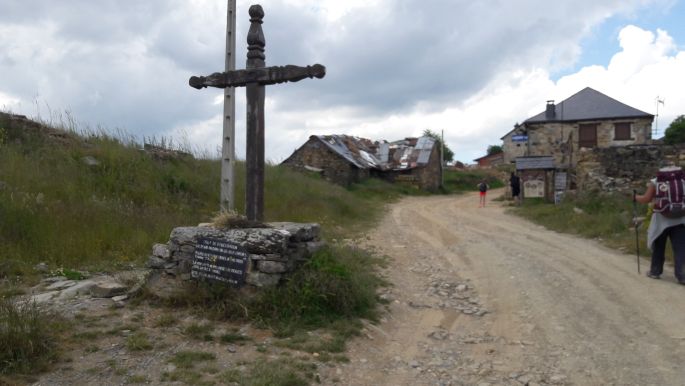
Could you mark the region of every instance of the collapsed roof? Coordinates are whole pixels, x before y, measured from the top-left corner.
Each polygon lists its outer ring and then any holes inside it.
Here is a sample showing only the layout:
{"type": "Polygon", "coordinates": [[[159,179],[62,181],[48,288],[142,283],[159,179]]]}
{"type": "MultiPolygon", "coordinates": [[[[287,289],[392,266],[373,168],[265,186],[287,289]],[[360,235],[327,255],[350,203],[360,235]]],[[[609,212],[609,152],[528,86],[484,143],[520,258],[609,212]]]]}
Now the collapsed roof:
{"type": "Polygon", "coordinates": [[[322,142],[330,149],[357,167],[363,169],[396,170],[405,170],[424,166],[428,164],[432,152],[437,143],[433,138],[425,136],[418,138],[406,138],[395,142],[379,141],[373,141],[363,138],[345,135],[315,135],[309,138],[315,138],[322,142]]]}

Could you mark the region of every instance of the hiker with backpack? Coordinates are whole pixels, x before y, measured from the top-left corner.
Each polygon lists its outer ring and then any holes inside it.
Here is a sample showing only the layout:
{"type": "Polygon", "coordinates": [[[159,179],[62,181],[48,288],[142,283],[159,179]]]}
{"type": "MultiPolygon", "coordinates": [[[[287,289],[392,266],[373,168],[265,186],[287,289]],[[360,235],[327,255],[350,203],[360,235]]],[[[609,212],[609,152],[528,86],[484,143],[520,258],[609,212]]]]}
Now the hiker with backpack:
{"type": "Polygon", "coordinates": [[[652,251],[651,266],[647,276],[654,279],[659,279],[664,269],[666,241],[670,239],[674,256],[675,276],[679,284],[685,285],[685,173],[680,167],[671,166],[659,169],[657,176],[648,183],[646,192],[641,195],[633,193],[633,200],[644,204],[653,203],[653,212],[648,230],[648,245],[652,251]]]}
{"type": "Polygon", "coordinates": [[[489,187],[484,178],[477,186],[479,190],[480,201],[479,202],[479,208],[481,207],[485,207],[487,191],[489,187]]]}
{"type": "Polygon", "coordinates": [[[520,177],[515,174],[515,172],[511,172],[510,179],[510,185],[513,199],[515,204],[518,205],[520,204],[520,177]]]}

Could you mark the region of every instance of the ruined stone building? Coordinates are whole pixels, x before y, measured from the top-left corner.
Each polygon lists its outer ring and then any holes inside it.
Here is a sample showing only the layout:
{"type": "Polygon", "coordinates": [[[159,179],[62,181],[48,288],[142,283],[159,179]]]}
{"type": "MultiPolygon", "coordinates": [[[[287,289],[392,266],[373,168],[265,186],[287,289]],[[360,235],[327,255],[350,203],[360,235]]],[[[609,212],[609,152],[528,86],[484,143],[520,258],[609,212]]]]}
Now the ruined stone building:
{"type": "Polygon", "coordinates": [[[358,182],[370,177],[377,177],[392,182],[400,182],[412,185],[425,190],[438,190],[442,181],[442,169],[440,149],[437,142],[430,137],[408,138],[396,142],[378,141],[344,135],[313,135],[306,142],[281,164],[300,170],[320,173],[327,180],[345,186],[358,182]]]}
{"type": "Polygon", "coordinates": [[[556,168],[568,169],[576,166],[581,149],[618,147],[651,143],[651,126],[655,116],[629,106],[595,90],[588,87],[557,104],[548,100],[545,111],[527,119],[502,137],[505,163],[513,162],[517,157],[540,156],[553,156],[556,168]]]}

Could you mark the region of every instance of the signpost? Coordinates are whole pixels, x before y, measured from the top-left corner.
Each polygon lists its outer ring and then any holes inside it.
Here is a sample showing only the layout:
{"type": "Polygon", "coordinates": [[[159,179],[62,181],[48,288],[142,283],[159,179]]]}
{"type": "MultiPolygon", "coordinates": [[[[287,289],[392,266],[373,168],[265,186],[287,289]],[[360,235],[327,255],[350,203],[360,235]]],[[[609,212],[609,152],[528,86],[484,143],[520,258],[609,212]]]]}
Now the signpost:
{"type": "Polygon", "coordinates": [[[263,220],[264,181],[264,146],[265,124],[264,120],[265,86],[275,84],[287,82],[294,82],[307,78],[323,78],[325,74],[325,67],[319,64],[303,67],[293,65],[265,67],[265,39],[262,27],[264,12],[260,5],[252,5],[249,10],[251,24],[247,37],[248,48],[246,69],[214,73],[208,76],[194,76],[189,79],[190,86],[199,89],[206,87],[226,88],[231,87],[246,87],[247,107],[246,124],[247,128],[246,139],[246,215],[248,220],[259,221],[263,220]]]}
{"type": "Polygon", "coordinates": [[[246,250],[238,244],[228,240],[224,240],[208,238],[199,238],[195,248],[195,254],[191,270],[191,277],[216,282],[227,283],[236,287],[241,287],[244,283],[248,266],[249,256],[246,250]]]}

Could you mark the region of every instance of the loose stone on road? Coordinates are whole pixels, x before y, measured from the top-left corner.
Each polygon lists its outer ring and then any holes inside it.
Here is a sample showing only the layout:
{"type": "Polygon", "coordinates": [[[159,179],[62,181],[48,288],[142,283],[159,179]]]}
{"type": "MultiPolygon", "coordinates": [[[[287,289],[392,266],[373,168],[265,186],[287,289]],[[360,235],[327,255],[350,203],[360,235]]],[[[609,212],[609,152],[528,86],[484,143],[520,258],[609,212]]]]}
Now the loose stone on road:
{"type": "Polygon", "coordinates": [[[385,274],[392,284],[382,295],[389,303],[389,311],[378,325],[365,327],[365,334],[350,344],[350,363],[322,369],[323,383],[358,385],[619,385],[681,385],[685,376],[684,363],[685,292],[673,282],[649,280],[635,273],[634,259],[588,240],[553,232],[506,213],[501,203],[491,202],[484,208],[476,208],[477,195],[412,197],[390,206],[387,215],[370,236],[369,247],[391,258],[385,274]]]}

